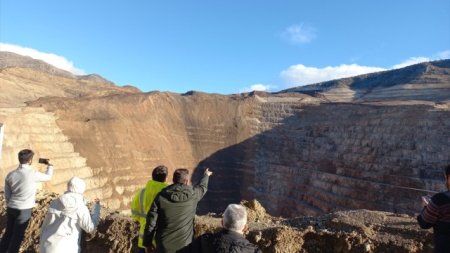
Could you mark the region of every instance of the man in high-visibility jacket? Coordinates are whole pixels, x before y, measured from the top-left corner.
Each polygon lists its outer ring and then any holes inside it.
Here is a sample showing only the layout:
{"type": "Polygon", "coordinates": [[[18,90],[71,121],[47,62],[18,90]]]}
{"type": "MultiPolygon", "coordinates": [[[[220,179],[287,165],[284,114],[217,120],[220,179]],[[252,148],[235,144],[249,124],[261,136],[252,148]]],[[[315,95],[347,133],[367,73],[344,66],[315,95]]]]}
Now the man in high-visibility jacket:
{"type": "Polygon", "coordinates": [[[145,248],[143,245],[143,238],[146,220],[146,216],[151,206],[156,195],[169,184],[166,183],[168,172],[167,166],[161,165],[153,169],[152,176],[152,180],[147,181],[146,187],[138,191],[135,195],[132,201],[131,208],[132,218],[140,223],[140,227],[138,243],[139,253],[145,253],[145,248]]]}

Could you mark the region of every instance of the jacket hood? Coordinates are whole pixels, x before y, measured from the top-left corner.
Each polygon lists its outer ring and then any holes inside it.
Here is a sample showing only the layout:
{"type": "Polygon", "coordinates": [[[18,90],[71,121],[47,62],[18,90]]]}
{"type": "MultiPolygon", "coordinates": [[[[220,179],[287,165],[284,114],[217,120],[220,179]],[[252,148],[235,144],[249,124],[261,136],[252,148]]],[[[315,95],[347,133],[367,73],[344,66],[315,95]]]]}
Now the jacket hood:
{"type": "Polygon", "coordinates": [[[182,184],[174,184],[168,187],[161,193],[164,197],[172,202],[184,202],[188,201],[193,198],[194,192],[191,186],[189,186],[182,184]]]}
{"type": "Polygon", "coordinates": [[[66,193],[59,197],[51,207],[56,213],[61,212],[65,214],[67,216],[75,215],[81,203],[85,203],[82,195],[76,193],[66,192],[66,193]]]}
{"type": "Polygon", "coordinates": [[[72,177],[68,183],[67,188],[68,186],[68,191],[81,194],[84,193],[85,189],[86,189],[86,185],[84,181],[84,180],[81,179],[77,177],[72,177]]]}

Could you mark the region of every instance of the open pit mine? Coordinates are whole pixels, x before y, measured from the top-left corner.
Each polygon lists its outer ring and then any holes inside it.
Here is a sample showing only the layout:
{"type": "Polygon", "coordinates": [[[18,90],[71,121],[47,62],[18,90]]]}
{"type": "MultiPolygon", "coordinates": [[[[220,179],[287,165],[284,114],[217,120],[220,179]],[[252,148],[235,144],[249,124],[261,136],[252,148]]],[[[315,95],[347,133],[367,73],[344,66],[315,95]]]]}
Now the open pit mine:
{"type": "MultiPolygon", "coordinates": [[[[152,168],[161,164],[168,166],[170,175],[176,168],[188,168],[193,174],[194,182],[205,167],[209,167],[214,172],[207,195],[200,203],[198,214],[221,213],[227,204],[254,199],[258,200],[271,216],[291,218],[307,216],[320,217],[334,212],[361,209],[399,214],[412,215],[421,211],[420,197],[445,189],[443,167],[450,163],[450,60],[422,63],[404,68],[288,89],[275,93],[256,92],[228,95],[209,94],[193,91],[182,94],[163,92],[143,92],[131,86],[120,87],[98,75],[77,76],[55,68],[41,61],[7,52],[0,52],[0,187],[2,190],[6,174],[17,166],[17,152],[25,148],[32,148],[38,157],[49,158],[56,167],[53,180],[41,186],[45,191],[59,194],[65,191],[67,181],[75,175],[87,181],[87,198],[99,198],[107,208],[124,213],[128,211],[132,195],[150,179],[152,168]]],[[[424,243],[414,248],[419,252],[425,248],[424,243]]],[[[35,163],[35,168],[42,169],[41,165],[35,163]]]]}

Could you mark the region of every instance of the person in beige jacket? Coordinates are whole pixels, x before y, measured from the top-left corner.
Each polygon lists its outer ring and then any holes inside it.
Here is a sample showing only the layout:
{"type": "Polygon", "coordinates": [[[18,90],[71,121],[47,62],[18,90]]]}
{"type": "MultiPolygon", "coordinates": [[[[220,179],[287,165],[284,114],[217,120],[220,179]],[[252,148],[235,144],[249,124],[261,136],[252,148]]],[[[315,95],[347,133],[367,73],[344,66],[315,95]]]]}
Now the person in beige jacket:
{"type": "Polygon", "coordinates": [[[61,252],[68,253],[80,253],[80,239],[81,229],[89,233],[94,231],[99,221],[100,211],[100,204],[97,199],[92,214],[90,213],[83,196],[85,189],[85,182],[81,179],[77,177],[73,177],[68,183],[68,191],[53,201],[51,203],[41,229],[40,248],[40,253],[57,253],[61,252]]]}

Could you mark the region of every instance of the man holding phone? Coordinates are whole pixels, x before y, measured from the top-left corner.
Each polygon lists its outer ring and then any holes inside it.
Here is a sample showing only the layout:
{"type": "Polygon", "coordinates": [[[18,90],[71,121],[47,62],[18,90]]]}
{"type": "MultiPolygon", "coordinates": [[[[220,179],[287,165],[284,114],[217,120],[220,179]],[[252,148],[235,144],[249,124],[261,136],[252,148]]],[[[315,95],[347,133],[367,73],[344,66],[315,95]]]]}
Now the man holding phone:
{"type": "Polygon", "coordinates": [[[40,160],[40,162],[47,165],[47,171],[43,173],[34,170],[31,166],[34,154],[33,150],[25,149],[18,152],[18,157],[20,164],[18,168],[9,173],[5,179],[5,197],[7,208],[7,224],[5,233],[0,243],[0,253],[15,253],[19,252],[20,246],[24,237],[27,226],[31,217],[32,209],[35,205],[35,196],[37,189],[37,183],[51,180],[53,173],[53,166],[49,163],[49,159],[40,160]]]}
{"type": "Polygon", "coordinates": [[[434,253],[448,253],[450,248],[450,164],[445,169],[445,175],[446,181],[447,191],[441,192],[436,194],[429,199],[423,197],[422,200],[424,207],[421,213],[417,218],[419,224],[421,228],[426,229],[433,227],[434,233],[434,253]]]}

